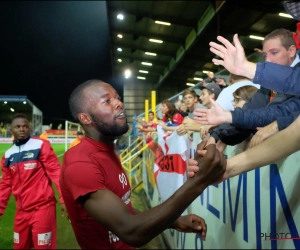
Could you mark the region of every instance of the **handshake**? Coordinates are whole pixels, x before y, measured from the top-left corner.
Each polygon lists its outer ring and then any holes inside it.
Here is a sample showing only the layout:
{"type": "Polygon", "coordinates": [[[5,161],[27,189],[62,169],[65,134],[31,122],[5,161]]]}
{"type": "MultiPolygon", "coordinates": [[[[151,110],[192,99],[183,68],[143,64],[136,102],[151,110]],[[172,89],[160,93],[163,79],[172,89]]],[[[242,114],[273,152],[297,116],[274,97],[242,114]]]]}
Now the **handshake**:
{"type": "Polygon", "coordinates": [[[203,182],[202,184],[206,187],[210,185],[219,183],[224,180],[224,175],[226,168],[227,163],[225,158],[222,153],[220,153],[215,144],[210,144],[206,146],[207,140],[203,140],[200,144],[198,144],[196,153],[194,159],[190,159],[188,162],[187,171],[189,177],[193,177],[199,175],[203,182]]]}

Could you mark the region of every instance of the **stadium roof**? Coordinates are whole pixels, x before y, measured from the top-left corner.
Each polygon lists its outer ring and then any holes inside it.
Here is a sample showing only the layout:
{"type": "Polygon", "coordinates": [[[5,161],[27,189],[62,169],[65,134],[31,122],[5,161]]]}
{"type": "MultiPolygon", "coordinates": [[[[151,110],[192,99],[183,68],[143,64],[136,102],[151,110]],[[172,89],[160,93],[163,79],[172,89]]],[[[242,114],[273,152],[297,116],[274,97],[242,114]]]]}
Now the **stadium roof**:
{"type": "Polygon", "coordinates": [[[284,28],[295,31],[297,21],[290,18],[279,16],[279,13],[286,13],[282,1],[239,1],[107,1],[108,16],[111,36],[111,52],[113,59],[113,71],[116,76],[124,76],[124,70],[128,68],[132,70],[134,77],[140,76],[147,79],[137,79],[137,81],[143,81],[155,84],[158,95],[165,85],[173,86],[174,94],[178,93],[187,88],[186,82],[195,83],[200,81],[193,78],[207,78],[203,70],[217,72],[224,68],[212,63],[213,54],[209,50],[209,41],[215,41],[218,34],[232,41],[233,34],[238,33],[247,55],[254,54],[254,48],[262,48],[261,40],[251,39],[250,35],[263,37],[275,29],[284,28]],[[162,40],[162,43],[152,42],[148,39],[162,40]],[[162,21],[171,25],[158,24],[154,21],[162,21]],[[143,65],[142,62],[152,63],[152,66],[143,65]],[[123,20],[118,18],[119,13],[123,15],[123,20]],[[140,70],[148,71],[148,73],[139,72],[140,70]],[[156,53],[151,55],[145,52],[156,53]]]}
{"type": "Polygon", "coordinates": [[[27,96],[7,95],[0,95],[0,112],[1,116],[6,114],[14,112],[15,113],[26,113],[24,114],[32,113],[33,107],[37,108],[27,97],[27,96]]]}

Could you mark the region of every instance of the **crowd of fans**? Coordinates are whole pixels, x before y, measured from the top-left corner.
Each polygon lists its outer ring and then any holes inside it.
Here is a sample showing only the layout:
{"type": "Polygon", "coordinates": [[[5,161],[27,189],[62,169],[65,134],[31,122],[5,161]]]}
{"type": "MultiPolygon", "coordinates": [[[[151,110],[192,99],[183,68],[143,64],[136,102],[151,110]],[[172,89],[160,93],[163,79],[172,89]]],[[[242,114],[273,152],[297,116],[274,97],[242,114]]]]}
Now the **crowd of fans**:
{"type": "Polygon", "coordinates": [[[10,123],[9,123],[5,121],[1,121],[0,124],[0,132],[2,137],[10,137],[11,135],[10,130],[9,132],[10,123]]]}
{"type": "MultiPolygon", "coordinates": [[[[227,145],[236,145],[244,141],[245,143],[245,150],[248,146],[252,147],[262,142],[275,133],[287,127],[296,119],[299,114],[300,106],[300,97],[294,94],[288,94],[258,85],[254,83],[248,78],[242,75],[230,74],[228,84],[224,77],[216,77],[213,72],[207,72],[208,78],[204,81],[195,89],[187,88],[176,102],[169,100],[165,100],[160,103],[160,110],[163,115],[162,117],[157,117],[158,121],[156,122],[151,121],[151,133],[155,133],[156,124],[161,126],[165,131],[167,135],[176,132],[180,135],[186,134],[190,135],[198,131],[202,140],[207,139],[207,144],[215,144],[218,149],[223,152],[227,145]],[[203,121],[203,114],[205,114],[207,120],[203,121]]],[[[266,36],[262,43],[262,49],[257,52],[263,54],[265,61],[285,66],[296,67],[300,66],[300,61],[297,49],[294,32],[281,28],[275,30],[266,36]]],[[[141,128],[139,132],[150,132],[141,128]]]]}

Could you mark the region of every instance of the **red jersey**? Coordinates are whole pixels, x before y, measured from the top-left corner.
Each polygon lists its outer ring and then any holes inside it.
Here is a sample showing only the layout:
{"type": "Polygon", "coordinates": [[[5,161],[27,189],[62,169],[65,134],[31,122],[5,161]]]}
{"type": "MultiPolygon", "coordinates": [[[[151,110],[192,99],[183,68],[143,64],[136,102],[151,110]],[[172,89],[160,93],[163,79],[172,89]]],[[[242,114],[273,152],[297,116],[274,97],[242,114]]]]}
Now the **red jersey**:
{"type": "Polygon", "coordinates": [[[131,190],[129,182],[118,157],[114,151],[114,145],[108,145],[91,139],[86,136],[77,146],[70,149],[65,153],[63,163],[60,179],[60,183],[65,203],[77,241],[81,248],[97,249],[101,248],[108,249],[115,248],[122,249],[136,249],[128,245],[99,223],[97,222],[88,214],[79,198],[97,190],[108,189],[114,193],[123,200],[133,215],[133,211],[130,199],[131,190]]]}
{"type": "Polygon", "coordinates": [[[182,124],[184,118],[185,117],[180,114],[181,113],[175,112],[177,113],[173,114],[172,119],[167,120],[169,119],[166,116],[166,115],[163,116],[162,121],[166,122],[171,121],[173,125],[174,124],[180,125],[181,124],[182,124]]]}

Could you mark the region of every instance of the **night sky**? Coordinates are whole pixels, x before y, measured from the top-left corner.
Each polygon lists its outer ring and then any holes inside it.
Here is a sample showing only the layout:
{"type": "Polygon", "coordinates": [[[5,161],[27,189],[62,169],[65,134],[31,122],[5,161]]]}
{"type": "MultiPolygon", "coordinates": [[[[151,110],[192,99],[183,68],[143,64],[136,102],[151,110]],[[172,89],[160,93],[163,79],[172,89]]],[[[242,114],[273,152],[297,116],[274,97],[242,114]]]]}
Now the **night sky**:
{"type": "Polygon", "coordinates": [[[58,1],[52,2],[42,2],[38,1],[30,2],[0,2],[0,47],[1,51],[0,60],[1,74],[0,95],[25,95],[43,112],[44,124],[59,123],[67,119],[72,121],[68,106],[68,99],[73,89],[82,82],[91,79],[99,79],[111,83],[122,97],[124,88],[112,75],[109,38],[109,29],[105,2],[97,1],[85,2],[81,1],[63,2],[58,1]]]}

